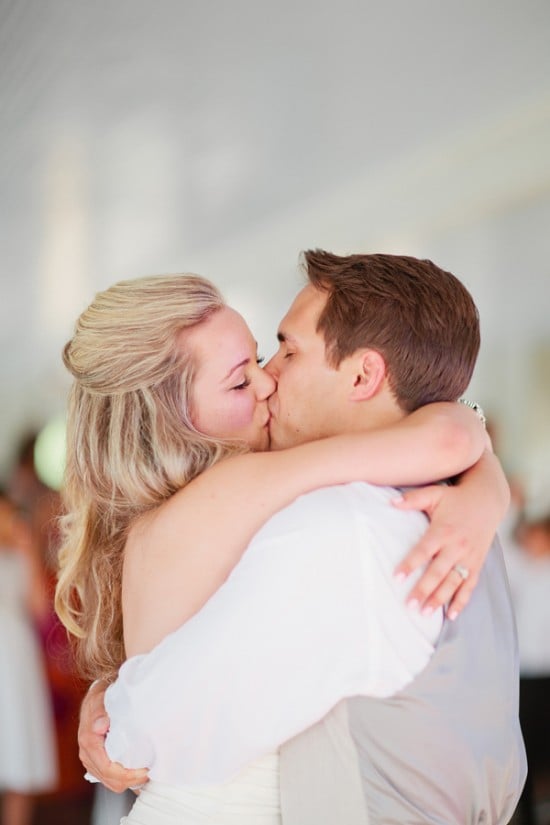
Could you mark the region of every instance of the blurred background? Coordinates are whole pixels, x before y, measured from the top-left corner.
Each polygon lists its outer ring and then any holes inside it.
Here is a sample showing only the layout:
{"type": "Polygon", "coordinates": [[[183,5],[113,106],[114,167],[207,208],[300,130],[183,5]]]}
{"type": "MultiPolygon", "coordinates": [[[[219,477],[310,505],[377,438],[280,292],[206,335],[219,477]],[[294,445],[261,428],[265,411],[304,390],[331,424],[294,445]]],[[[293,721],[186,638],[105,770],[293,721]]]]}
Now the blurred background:
{"type": "MultiPolygon", "coordinates": [[[[77,316],[97,291],[117,280],[162,272],[193,271],[212,278],[249,322],[266,357],[274,351],[276,325],[300,284],[299,250],[318,246],[338,253],[382,251],[428,257],[466,282],[482,314],[482,350],[468,396],[482,404],[491,420],[497,450],[517,490],[518,521],[541,522],[550,511],[550,9],[549,0],[410,0],[315,2],[311,0],[234,0],[230,3],[190,0],[0,0],[0,341],[0,478],[30,527],[51,590],[55,560],[55,516],[63,414],[68,384],[59,355],[77,316]]],[[[81,687],[67,664],[64,682],[48,618],[39,620],[54,698],[58,739],[63,713],[74,727],[81,687]]],[[[90,799],[68,745],[59,767],[66,799],[90,799]]],[[[56,820],[69,823],[87,815],[87,801],[56,820]]],[[[510,542],[522,538],[513,524],[510,542]]]]}

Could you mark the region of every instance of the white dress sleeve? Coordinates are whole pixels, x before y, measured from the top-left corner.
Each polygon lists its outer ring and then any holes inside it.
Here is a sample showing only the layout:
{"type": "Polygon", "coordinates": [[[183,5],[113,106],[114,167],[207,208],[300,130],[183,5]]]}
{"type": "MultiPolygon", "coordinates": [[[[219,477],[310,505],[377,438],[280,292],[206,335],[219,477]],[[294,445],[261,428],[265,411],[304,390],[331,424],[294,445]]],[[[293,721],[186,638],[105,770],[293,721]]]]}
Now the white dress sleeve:
{"type": "Polygon", "coordinates": [[[268,752],[324,716],[339,700],[347,696],[375,692],[382,664],[381,638],[377,627],[376,612],[368,609],[380,584],[375,571],[365,572],[365,540],[344,488],[330,488],[306,495],[270,520],[253,541],[230,577],[199,613],[147,654],[134,657],[122,666],[118,679],[106,692],[106,707],[112,723],[107,743],[110,758],[130,767],[149,766],[151,778],[173,784],[209,784],[228,780],[252,760],[268,752]]]}

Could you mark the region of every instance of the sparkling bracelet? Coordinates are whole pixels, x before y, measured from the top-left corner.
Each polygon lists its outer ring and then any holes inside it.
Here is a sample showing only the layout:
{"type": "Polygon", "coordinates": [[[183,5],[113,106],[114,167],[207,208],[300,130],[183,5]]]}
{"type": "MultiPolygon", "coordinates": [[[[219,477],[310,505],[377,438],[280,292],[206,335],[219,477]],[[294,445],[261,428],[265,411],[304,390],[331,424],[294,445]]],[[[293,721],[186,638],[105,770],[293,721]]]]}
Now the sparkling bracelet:
{"type": "Polygon", "coordinates": [[[481,406],[476,402],[471,401],[464,398],[460,398],[458,403],[461,403],[472,409],[477,414],[484,426],[486,426],[487,419],[481,406]]]}

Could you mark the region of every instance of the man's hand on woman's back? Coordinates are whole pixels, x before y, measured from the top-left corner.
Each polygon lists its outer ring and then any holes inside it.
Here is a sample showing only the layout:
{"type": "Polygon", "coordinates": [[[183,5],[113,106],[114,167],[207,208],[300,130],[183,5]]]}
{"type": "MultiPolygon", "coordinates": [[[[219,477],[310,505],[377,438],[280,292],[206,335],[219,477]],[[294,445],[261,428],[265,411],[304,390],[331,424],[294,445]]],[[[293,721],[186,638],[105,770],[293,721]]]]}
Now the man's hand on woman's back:
{"type": "Polygon", "coordinates": [[[104,704],[104,699],[106,688],[105,683],[96,682],[90,688],[82,704],[78,734],[79,752],[80,759],[87,771],[109,789],[117,793],[121,793],[129,788],[137,790],[148,781],[148,774],[147,769],[140,769],[130,770],[117,763],[110,760],[105,749],[105,738],[109,729],[109,721],[104,704]]]}

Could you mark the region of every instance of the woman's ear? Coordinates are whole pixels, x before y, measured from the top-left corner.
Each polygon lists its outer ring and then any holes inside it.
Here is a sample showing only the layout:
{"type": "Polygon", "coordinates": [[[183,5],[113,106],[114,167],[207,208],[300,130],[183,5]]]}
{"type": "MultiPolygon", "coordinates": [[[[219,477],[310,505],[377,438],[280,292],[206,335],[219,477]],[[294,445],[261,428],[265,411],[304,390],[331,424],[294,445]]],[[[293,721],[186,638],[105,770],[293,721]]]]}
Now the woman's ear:
{"type": "Polygon", "coordinates": [[[375,396],[381,389],[384,385],[386,377],[386,365],[383,356],[376,350],[368,349],[361,352],[357,357],[353,388],[350,397],[350,401],[362,401],[367,400],[375,396]]]}

